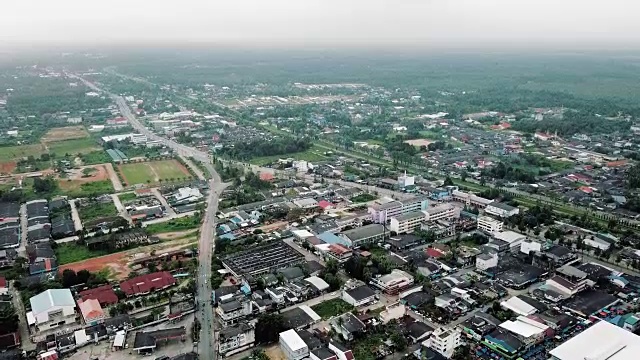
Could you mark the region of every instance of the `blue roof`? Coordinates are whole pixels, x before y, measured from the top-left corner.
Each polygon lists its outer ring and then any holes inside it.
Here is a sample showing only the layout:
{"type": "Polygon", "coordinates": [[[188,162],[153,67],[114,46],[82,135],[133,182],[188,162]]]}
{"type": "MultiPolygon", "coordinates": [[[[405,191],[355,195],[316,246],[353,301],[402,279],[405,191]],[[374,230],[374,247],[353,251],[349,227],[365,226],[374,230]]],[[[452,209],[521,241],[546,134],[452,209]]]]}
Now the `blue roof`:
{"type": "Polygon", "coordinates": [[[236,238],[234,234],[230,232],[219,236],[219,238],[229,240],[234,240],[236,238]]]}
{"type": "Polygon", "coordinates": [[[318,238],[326,243],[331,244],[341,244],[347,246],[351,246],[350,242],[328,231],[322,233],[317,236],[318,238]]]}

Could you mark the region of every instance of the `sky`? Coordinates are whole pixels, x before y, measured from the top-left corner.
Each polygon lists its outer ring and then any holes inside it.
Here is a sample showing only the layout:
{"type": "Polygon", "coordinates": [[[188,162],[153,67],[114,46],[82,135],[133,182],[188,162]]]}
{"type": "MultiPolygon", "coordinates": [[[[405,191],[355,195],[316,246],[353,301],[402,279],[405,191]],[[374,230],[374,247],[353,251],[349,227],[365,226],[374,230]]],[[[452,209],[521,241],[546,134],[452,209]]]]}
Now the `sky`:
{"type": "Polygon", "coordinates": [[[71,45],[93,46],[110,45],[160,45],[205,43],[244,46],[337,46],[402,45],[433,47],[516,47],[538,46],[606,48],[640,48],[640,1],[628,0],[102,0],[4,0],[0,13],[0,47],[25,47],[71,45]]]}

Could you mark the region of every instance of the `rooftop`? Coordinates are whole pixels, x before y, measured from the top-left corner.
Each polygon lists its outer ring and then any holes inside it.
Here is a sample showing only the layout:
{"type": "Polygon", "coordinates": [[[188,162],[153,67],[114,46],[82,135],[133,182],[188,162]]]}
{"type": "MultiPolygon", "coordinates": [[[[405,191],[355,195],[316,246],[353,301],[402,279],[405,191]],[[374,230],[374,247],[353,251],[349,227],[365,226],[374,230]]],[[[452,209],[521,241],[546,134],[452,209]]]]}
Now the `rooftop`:
{"type": "Polygon", "coordinates": [[[295,352],[295,351],[306,348],[307,346],[300,336],[292,329],[280,333],[280,340],[286,343],[288,348],[295,352]]]}
{"type": "Polygon", "coordinates": [[[599,322],[550,351],[550,355],[560,360],[580,360],[591,359],[598,360],[602,359],[611,360],[633,360],[637,359],[640,352],[640,337],[630,332],[605,321],[599,321],[599,322]]]}
{"type": "Polygon", "coordinates": [[[380,224],[371,224],[360,227],[342,232],[342,235],[346,237],[352,241],[356,241],[366,239],[383,234],[384,232],[384,226],[380,224]]]}

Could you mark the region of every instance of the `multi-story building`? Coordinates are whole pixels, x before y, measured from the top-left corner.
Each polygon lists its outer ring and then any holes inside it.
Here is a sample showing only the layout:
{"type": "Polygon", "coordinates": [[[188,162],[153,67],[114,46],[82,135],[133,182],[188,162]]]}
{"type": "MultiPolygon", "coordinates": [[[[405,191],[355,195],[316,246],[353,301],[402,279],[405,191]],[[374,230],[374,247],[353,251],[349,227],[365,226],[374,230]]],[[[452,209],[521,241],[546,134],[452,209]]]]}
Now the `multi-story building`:
{"type": "Polygon", "coordinates": [[[488,214],[496,216],[500,218],[508,218],[515,215],[519,214],[519,208],[511,206],[507,204],[503,203],[493,202],[485,207],[484,211],[488,214]]]}
{"type": "Polygon", "coordinates": [[[341,233],[338,235],[341,237],[349,244],[351,248],[357,248],[364,244],[376,243],[384,240],[384,236],[386,232],[384,226],[380,224],[370,224],[361,227],[348,230],[341,233]]]}
{"type": "Polygon", "coordinates": [[[244,296],[239,296],[219,303],[218,307],[216,308],[216,312],[223,326],[228,326],[236,323],[240,320],[249,315],[252,314],[252,301],[244,296]]]}
{"type": "Polygon", "coordinates": [[[27,313],[27,320],[30,326],[35,326],[36,332],[42,332],[51,330],[55,330],[62,327],[71,327],[79,324],[75,309],[76,303],[69,289],[50,289],[30,298],[31,312],[27,313]]]}
{"type": "Polygon", "coordinates": [[[476,256],[476,269],[481,271],[485,271],[488,269],[497,267],[498,263],[498,255],[494,253],[483,253],[476,256]]]}
{"type": "Polygon", "coordinates": [[[483,209],[494,201],[461,191],[457,190],[452,192],[452,197],[454,201],[462,203],[469,207],[480,208],[478,209],[483,209]]]}
{"type": "Polygon", "coordinates": [[[425,221],[429,221],[448,220],[460,217],[460,209],[448,203],[444,203],[434,207],[428,208],[424,211],[425,213],[425,221]]]}
{"type": "Polygon", "coordinates": [[[456,348],[461,345],[461,335],[459,330],[455,329],[447,329],[440,327],[442,328],[435,329],[431,335],[431,337],[425,342],[427,346],[439,353],[447,358],[451,358],[454,353],[456,348]]]}
{"type": "Polygon", "coordinates": [[[419,228],[424,221],[426,217],[425,211],[415,211],[410,213],[401,214],[391,218],[389,227],[390,231],[396,232],[397,234],[413,232],[415,229],[419,228]]]}
{"type": "Polygon", "coordinates": [[[218,354],[222,357],[229,356],[244,350],[252,346],[255,341],[255,328],[248,323],[242,322],[235,325],[225,328],[220,331],[218,342],[218,354]]]}
{"type": "Polygon", "coordinates": [[[503,230],[503,222],[488,216],[479,216],[477,219],[477,229],[486,233],[499,232],[503,230]]]}
{"type": "Polygon", "coordinates": [[[387,223],[392,217],[409,212],[418,211],[427,209],[428,205],[428,198],[424,196],[417,196],[409,199],[397,201],[392,201],[387,203],[370,206],[368,210],[374,223],[387,223]]]}
{"type": "Polygon", "coordinates": [[[347,261],[354,254],[351,250],[345,246],[340,244],[331,244],[325,254],[326,257],[333,259],[339,262],[339,263],[343,263],[347,261]]]}
{"type": "Polygon", "coordinates": [[[303,340],[296,332],[295,330],[291,329],[286,331],[279,334],[279,344],[282,351],[284,355],[287,360],[300,360],[308,356],[309,356],[309,349],[307,345],[303,340]]]}
{"type": "Polygon", "coordinates": [[[375,278],[375,277],[371,279],[370,283],[374,286],[382,290],[385,294],[395,295],[412,285],[414,282],[414,277],[408,273],[404,271],[396,269],[393,269],[390,274],[385,275],[375,278]]]}

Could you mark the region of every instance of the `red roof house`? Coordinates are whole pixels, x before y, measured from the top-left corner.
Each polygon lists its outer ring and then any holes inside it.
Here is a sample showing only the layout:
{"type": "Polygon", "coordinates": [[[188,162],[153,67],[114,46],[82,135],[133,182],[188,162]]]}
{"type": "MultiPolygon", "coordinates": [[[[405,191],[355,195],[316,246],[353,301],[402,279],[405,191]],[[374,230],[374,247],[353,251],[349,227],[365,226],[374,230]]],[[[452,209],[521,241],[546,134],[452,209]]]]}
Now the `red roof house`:
{"type": "Polygon", "coordinates": [[[321,200],[318,204],[318,206],[324,210],[329,209],[335,207],[333,206],[335,205],[330,202],[325,200],[321,200]]]}
{"type": "Polygon", "coordinates": [[[428,248],[425,250],[426,254],[430,257],[437,258],[443,257],[444,255],[442,252],[436,249],[432,248],[428,248]]]}
{"type": "Polygon", "coordinates": [[[176,284],[176,280],[171,273],[164,271],[138,276],[123,282],[120,285],[121,290],[128,296],[135,296],[149,293],[156,290],[161,290],[176,284]]]}
{"type": "Polygon", "coordinates": [[[260,180],[265,181],[273,181],[274,179],[274,178],[273,174],[266,172],[260,172],[259,176],[260,180]]]}
{"type": "Polygon", "coordinates": [[[115,304],[118,302],[118,298],[113,289],[111,285],[104,285],[99,287],[92,289],[82,291],[78,294],[84,302],[85,301],[93,299],[98,300],[101,306],[107,306],[115,304]]]}

